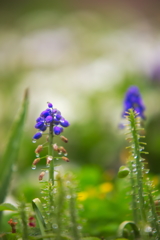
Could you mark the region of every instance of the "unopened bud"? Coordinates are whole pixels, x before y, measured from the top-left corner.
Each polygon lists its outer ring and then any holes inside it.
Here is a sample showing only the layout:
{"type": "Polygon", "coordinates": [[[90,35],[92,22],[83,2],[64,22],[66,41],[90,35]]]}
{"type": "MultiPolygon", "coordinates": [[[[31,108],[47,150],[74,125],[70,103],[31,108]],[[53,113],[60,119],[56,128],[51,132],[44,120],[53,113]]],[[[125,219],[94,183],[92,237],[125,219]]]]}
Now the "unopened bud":
{"type": "Polygon", "coordinates": [[[40,158],[36,158],[33,162],[32,165],[36,165],[40,160],[40,158]]]}
{"type": "Polygon", "coordinates": [[[49,163],[50,165],[50,163],[53,159],[53,157],[51,156],[47,156],[46,161],[47,166],[49,163]]]}
{"type": "Polygon", "coordinates": [[[43,146],[41,145],[40,145],[35,149],[35,153],[38,154],[43,150],[43,146]]]}
{"type": "Polygon", "coordinates": [[[66,149],[62,146],[59,147],[59,148],[62,153],[66,154],[67,153],[66,149]]]}
{"type": "Polygon", "coordinates": [[[45,172],[41,172],[39,176],[39,180],[40,182],[43,178],[45,174],[45,172]]]}
{"type": "Polygon", "coordinates": [[[61,140],[66,143],[68,143],[68,139],[66,137],[62,136],[60,136],[61,140]]]}
{"type": "Polygon", "coordinates": [[[53,147],[54,151],[58,151],[59,149],[58,145],[56,143],[52,145],[54,146],[53,147]]]}
{"type": "Polygon", "coordinates": [[[63,160],[67,162],[71,161],[66,157],[63,156],[62,159],[63,160]]]}
{"type": "Polygon", "coordinates": [[[49,142],[49,136],[47,136],[46,139],[47,142],[49,142]]]}

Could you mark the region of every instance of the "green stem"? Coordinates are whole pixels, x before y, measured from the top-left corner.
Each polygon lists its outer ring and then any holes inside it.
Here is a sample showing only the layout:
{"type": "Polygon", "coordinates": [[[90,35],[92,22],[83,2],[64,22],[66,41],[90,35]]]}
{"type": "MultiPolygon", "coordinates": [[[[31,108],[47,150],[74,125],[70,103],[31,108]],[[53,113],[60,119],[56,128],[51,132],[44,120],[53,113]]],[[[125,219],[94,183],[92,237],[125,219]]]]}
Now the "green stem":
{"type": "MultiPolygon", "coordinates": [[[[50,217],[53,221],[54,215],[54,209],[53,211],[54,203],[53,195],[54,183],[54,158],[53,141],[53,136],[54,138],[53,131],[53,123],[51,123],[49,129],[49,138],[48,151],[48,155],[52,157],[52,160],[50,161],[49,172],[49,182],[48,180],[49,188],[49,197],[50,213],[50,217]]],[[[52,221],[50,221],[50,226],[52,229],[52,221]]]]}
{"type": "Polygon", "coordinates": [[[59,192],[58,190],[57,206],[56,216],[57,222],[58,227],[57,232],[56,240],[61,240],[62,238],[61,239],[62,227],[62,217],[64,213],[63,208],[64,210],[64,199],[65,201],[64,197],[65,195],[63,183],[61,176],[59,175],[57,179],[58,186],[59,192]]]}
{"type": "Polygon", "coordinates": [[[70,196],[71,194],[70,203],[70,212],[72,227],[73,239],[76,240],[80,240],[79,232],[78,232],[76,214],[75,200],[73,194],[72,188],[70,188],[70,196]]]}
{"type": "Polygon", "coordinates": [[[53,158],[50,163],[49,172],[49,182],[53,183],[50,185],[54,186],[54,157],[53,142],[53,136],[54,138],[53,131],[53,125],[51,122],[49,129],[49,138],[48,151],[48,155],[53,157],[53,158]]]}
{"type": "Polygon", "coordinates": [[[134,176],[132,164],[132,160],[130,160],[130,169],[131,169],[130,173],[130,177],[132,192],[132,202],[133,218],[135,223],[137,224],[139,219],[138,209],[137,206],[136,191],[136,184],[134,176]]]}
{"type": "Polygon", "coordinates": [[[140,208],[140,212],[142,221],[146,222],[145,206],[144,202],[144,198],[143,183],[142,163],[140,160],[141,159],[140,152],[140,148],[138,136],[138,130],[136,125],[138,124],[138,120],[136,118],[134,111],[131,109],[129,113],[129,118],[131,125],[131,132],[133,139],[134,148],[134,152],[133,152],[135,160],[137,171],[137,177],[138,193],[138,197],[140,208]]]}
{"type": "Polygon", "coordinates": [[[28,231],[27,218],[25,210],[25,206],[26,207],[24,202],[22,202],[20,206],[20,213],[22,224],[22,239],[24,240],[28,240],[28,231]]]}

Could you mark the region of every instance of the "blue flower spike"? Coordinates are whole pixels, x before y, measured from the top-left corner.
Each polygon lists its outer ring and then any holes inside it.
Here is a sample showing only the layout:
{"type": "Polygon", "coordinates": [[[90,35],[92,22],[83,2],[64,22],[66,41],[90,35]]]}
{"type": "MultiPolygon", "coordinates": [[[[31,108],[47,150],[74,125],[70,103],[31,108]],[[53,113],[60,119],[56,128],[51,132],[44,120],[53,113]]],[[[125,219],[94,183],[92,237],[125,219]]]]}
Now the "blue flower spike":
{"type": "Polygon", "coordinates": [[[42,132],[45,132],[46,131],[48,127],[53,127],[53,134],[56,135],[60,135],[63,131],[63,127],[67,127],[70,125],[68,121],[63,118],[60,111],[55,108],[53,108],[53,104],[49,102],[47,102],[48,107],[46,110],[42,111],[40,115],[36,120],[35,128],[41,131],[41,132],[37,132],[33,137],[34,142],[42,136],[42,132]]]}
{"type": "Polygon", "coordinates": [[[145,110],[145,106],[142,99],[141,95],[137,86],[133,86],[129,87],[126,93],[124,101],[124,110],[122,114],[123,118],[124,117],[129,114],[127,114],[127,113],[129,109],[133,109],[137,114],[137,116],[142,117],[140,118],[145,119],[144,110],[145,110]]]}

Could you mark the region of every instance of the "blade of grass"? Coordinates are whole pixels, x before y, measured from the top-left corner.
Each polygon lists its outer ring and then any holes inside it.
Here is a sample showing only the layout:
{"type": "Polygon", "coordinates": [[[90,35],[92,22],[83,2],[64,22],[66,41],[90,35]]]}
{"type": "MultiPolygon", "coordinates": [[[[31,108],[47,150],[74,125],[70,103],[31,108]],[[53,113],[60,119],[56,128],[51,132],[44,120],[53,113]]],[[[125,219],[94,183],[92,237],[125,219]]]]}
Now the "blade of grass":
{"type": "MultiPolygon", "coordinates": [[[[28,89],[26,89],[24,95],[24,99],[22,105],[21,110],[18,116],[13,125],[8,143],[6,147],[6,149],[0,162],[0,203],[4,203],[3,202],[7,194],[8,189],[10,182],[11,176],[13,169],[13,165],[16,163],[17,159],[23,132],[24,126],[25,121],[28,108],[28,89]]],[[[1,221],[1,212],[0,214],[0,223],[1,221]]],[[[1,227],[1,223],[0,225],[1,227]]]]}
{"type": "MultiPolygon", "coordinates": [[[[46,232],[46,227],[43,216],[42,215],[42,206],[41,202],[39,198],[36,198],[32,200],[32,203],[33,209],[35,213],[39,226],[42,236],[44,236],[46,232]]],[[[44,240],[47,239],[43,237],[44,240]]]]}

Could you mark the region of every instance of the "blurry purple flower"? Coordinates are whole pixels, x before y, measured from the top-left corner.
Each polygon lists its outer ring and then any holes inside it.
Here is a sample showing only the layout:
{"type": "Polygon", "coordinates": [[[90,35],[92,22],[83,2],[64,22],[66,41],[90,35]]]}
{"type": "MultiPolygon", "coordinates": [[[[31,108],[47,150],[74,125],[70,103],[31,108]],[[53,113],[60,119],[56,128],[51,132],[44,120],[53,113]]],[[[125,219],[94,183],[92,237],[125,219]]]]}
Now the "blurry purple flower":
{"type": "Polygon", "coordinates": [[[41,138],[42,134],[42,133],[39,132],[37,133],[33,136],[33,139],[37,139],[41,138]]]}
{"type": "Polygon", "coordinates": [[[49,123],[53,122],[53,117],[51,116],[47,116],[45,120],[46,120],[47,123],[49,123]]]}
{"type": "Polygon", "coordinates": [[[42,117],[46,117],[50,115],[50,112],[46,110],[42,112],[41,112],[40,116],[42,117]]]}
{"type": "Polygon", "coordinates": [[[36,123],[35,126],[36,129],[39,129],[44,126],[44,122],[39,121],[39,122],[36,123]]]}
{"type": "Polygon", "coordinates": [[[68,121],[64,119],[63,118],[60,122],[60,125],[63,127],[68,127],[70,125],[68,121]]]}
{"type": "Polygon", "coordinates": [[[48,107],[51,108],[53,107],[53,104],[49,102],[48,103],[48,107]]]}
{"type": "Polygon", "coordinates": [[[160,83],[160,62],[158,63],[157,63],[153,65],[151,70],[150,73],[150,79],[155,83],[160,83]]]}
{"type": "Polygon", "coordinates": [[[126,93],[124,101],[124,110],[122,114],[123,117],[127,115],[127,111],[132,108],[138,115],[139,116],[143,119],[145,119],[144,113],[145,107],[141,96],[139,90],[137,86],[132,86],[130,87],[129,87],[126,93]]]}

